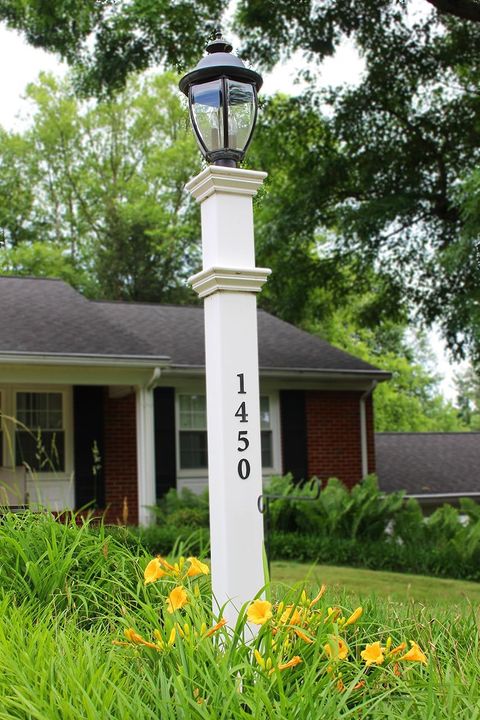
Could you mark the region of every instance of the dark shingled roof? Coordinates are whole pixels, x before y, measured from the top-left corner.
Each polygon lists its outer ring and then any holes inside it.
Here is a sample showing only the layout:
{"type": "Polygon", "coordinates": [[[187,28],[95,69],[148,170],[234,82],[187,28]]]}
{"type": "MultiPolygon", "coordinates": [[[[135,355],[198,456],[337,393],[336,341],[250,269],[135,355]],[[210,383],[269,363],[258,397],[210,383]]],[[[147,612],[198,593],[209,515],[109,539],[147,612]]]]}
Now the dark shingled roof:
{"type": "Polygon", "coordinates": [[[376,455],[376,469],[382,491],[391,492],[403,489],[410,495],[447,494],[467,494],[480,492],[480,432],[460,432],[454,433],[440,432],[395,433],[375,433],[376,455]]]}
{"type": "MultiPolygon", "coordinates": [[[[10,353],[131,357],[150,359],[168,358],[171,366],[204,367],[204,341],[203,308],[199,306],[180,306],[119,302],[89,301],[61,280],[31,278],[1,277],[0,282],[0,354],[10,353]]],[[[319,338],[303,331],[263,311],[258,312],[259,342],[259,364],[262,369],[332,371],[372,375],[381,379],[389,376],[377,368],[332,346],[319,338]]]]}

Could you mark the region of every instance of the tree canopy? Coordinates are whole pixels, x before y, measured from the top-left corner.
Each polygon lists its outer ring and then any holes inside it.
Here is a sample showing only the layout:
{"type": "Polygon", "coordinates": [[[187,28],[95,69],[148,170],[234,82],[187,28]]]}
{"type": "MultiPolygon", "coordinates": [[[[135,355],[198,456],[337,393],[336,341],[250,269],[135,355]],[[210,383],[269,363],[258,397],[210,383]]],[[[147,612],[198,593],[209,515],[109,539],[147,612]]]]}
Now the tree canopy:
{"type": "Polygon", "coordinates": [[[176,76],[166,75],[142,80],[130,79],[124,92],[100,103],[80,101],[72,93],[69,84],[44,75],[38,83],[29,86],[27,93],[34,106],[32,126],[23,133],[0,132],[0,236],[3,240],[0,256],[2,272],[55,274],[68,280],[88,294],[105,298],[177,302],[191,296],[184,281],[199,265],[199,214],[185,191],[186,181],[198,171],[200,159],[193,138],[186,125],[184,104],[176,90],[176,76]]]}
{"type": "Polygon", "coordinates": [[[162,63],[165,67],[178,69],[193,62],[205,43],[205,39],[214,27],[226,5],[225,0],[125,0],[34,0],[0,0],[0,21],[6,22],[7,26],[21,32],[29,44],[56,53],[71,66],[75,68],[78,88],[87,93],[109,93],[124,86],[128,75],[162,63]]]}
{"type": "Polygon", "coordinates": [[[480,23],[475,22],[479,3],[464,3],[464,19],[440,12],[413,12],[420,7],[444,10],[459,3],[436,3],[387,0],[359,1],[332,0],[326,3],[286,0],[268,4],[257,0],[241,0],[238,13],[248,55],[267,68],[299,49],[310,61],[309,88],[298,101],[304,113],[313,112],[324,118],[317,131],[306,138],[297,130],[295,114],[278,149],[279,157],[293,138],[301,152],[289,184],[292,196],[300,198],[304,232],[323,227],[336,229],[334,256],[338,262],[353,258],[368,273],[373,268],[389,280],[391,305],[402,300],[413,317],[440,324],[451,349],[458,354],[480,354],[480,264],[478,260],[478,236],[466,235],[464,199],[458,189],[476,169],[480,158],[480,94],[479,89],[480,23]],[[333,54],[345,37],[352,38],[366,67],[358,84],[320,90],[315,82],[323,60],[333,54]],[[466,20],[468,4],[473,18],[466,20]]]}

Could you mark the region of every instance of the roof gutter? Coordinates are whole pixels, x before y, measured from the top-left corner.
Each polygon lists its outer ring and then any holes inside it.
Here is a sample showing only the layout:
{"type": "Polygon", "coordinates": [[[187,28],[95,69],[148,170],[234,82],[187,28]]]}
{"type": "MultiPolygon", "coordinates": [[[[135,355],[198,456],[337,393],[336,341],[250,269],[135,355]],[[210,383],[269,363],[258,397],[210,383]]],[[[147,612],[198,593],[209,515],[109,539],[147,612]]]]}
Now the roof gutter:
{"type": "MultiPolygon", "coordinates": [[[[280,378],[284,379],[291,378],[310,380],[328,379],[329,380],[372,380],[373,377],[376,383],[388,380],[392,377],[391,373],[377,370],[340,370],[330,369],[282,368],[267,368],[260,366],[259,371],[262,377],[280,378]]],[[[202,365],[179,365],[171,364],[168,369],[169,373],[181,375],[201,375],[205,373],[205,367],[202,365]]]]}
{"type": "Polygon", "coordinates": [[[459,493],[427,493],[423,494],[411,493],[413,494],[407,493],[404,497],[408,499],[412,498],[420,500],[422,499],[426,500],[430,499],[435,500],[448,499],[473,498],[480,498],[480,492],[463,492],[459,493]]]}
{"type": "Polygon", "coordinates": [[[360,396],[360,424],[361,446],[361,464],[362,478],[365,478],[368,474],[369,470],[368,463],[368,438],[367,427],[366,404],[367,398],[370,397],[378,383],[377,380],[373,380],[369,389],[368,389],[360,396]]]}
{"type": "Polygon", "coordinates": [[[147,391],[152,391],[156,386],[158,383],[158,381],[161,376],[161,368],[157,366],[154,370],[150,379],[147,383],[145,387],[147,391]]]}

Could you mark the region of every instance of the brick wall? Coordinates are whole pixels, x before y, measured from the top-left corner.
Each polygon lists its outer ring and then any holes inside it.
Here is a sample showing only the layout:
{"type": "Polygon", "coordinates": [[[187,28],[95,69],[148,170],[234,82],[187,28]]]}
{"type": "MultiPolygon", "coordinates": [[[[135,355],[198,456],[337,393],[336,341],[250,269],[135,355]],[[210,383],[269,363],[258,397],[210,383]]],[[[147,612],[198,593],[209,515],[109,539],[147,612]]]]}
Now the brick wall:
{"type": "MultiPolygon", "coordinates": [[[[362,475],[361,455],[360,408],[362,392],[344,391],[306,391],[306,399],[308,472],[309,477],[315,475],[323,480],[336,476],[350,488],[359,481],[362,475]]],[[[369,472],[374,472],[373,404],[370,397],[366,404],[367,426],[367,441],[369,472]]]]}
{"type": "Polygon", "coordinates": [[[107,521],[112,522],[123,521],[125,497],[128,505],[128,524],[138,524],[137,463],[136,438],[136,411],[135,392],[120,398],[110,398],[106,390],[105,401],[105,422],[104,435],[105,439],[104,460],[105,486],[105,501],[107,508],[107,521]]]}

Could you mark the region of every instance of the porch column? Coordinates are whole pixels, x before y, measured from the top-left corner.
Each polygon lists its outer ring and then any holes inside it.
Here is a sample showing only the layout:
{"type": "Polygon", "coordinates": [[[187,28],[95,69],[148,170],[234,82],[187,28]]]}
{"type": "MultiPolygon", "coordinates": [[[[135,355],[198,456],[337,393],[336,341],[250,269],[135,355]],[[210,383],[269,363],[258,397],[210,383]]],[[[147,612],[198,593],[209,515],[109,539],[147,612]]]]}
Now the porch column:
{"type": "Polygon", "coordinates": [[[155,461],[154,410],[153,389],[148,389],[144,387],[136,387],[136,424],[137,446],[138,517],[140,526],[146,526],[154,522],[154,513],[148,508],[156,504],[155,461]]]}

